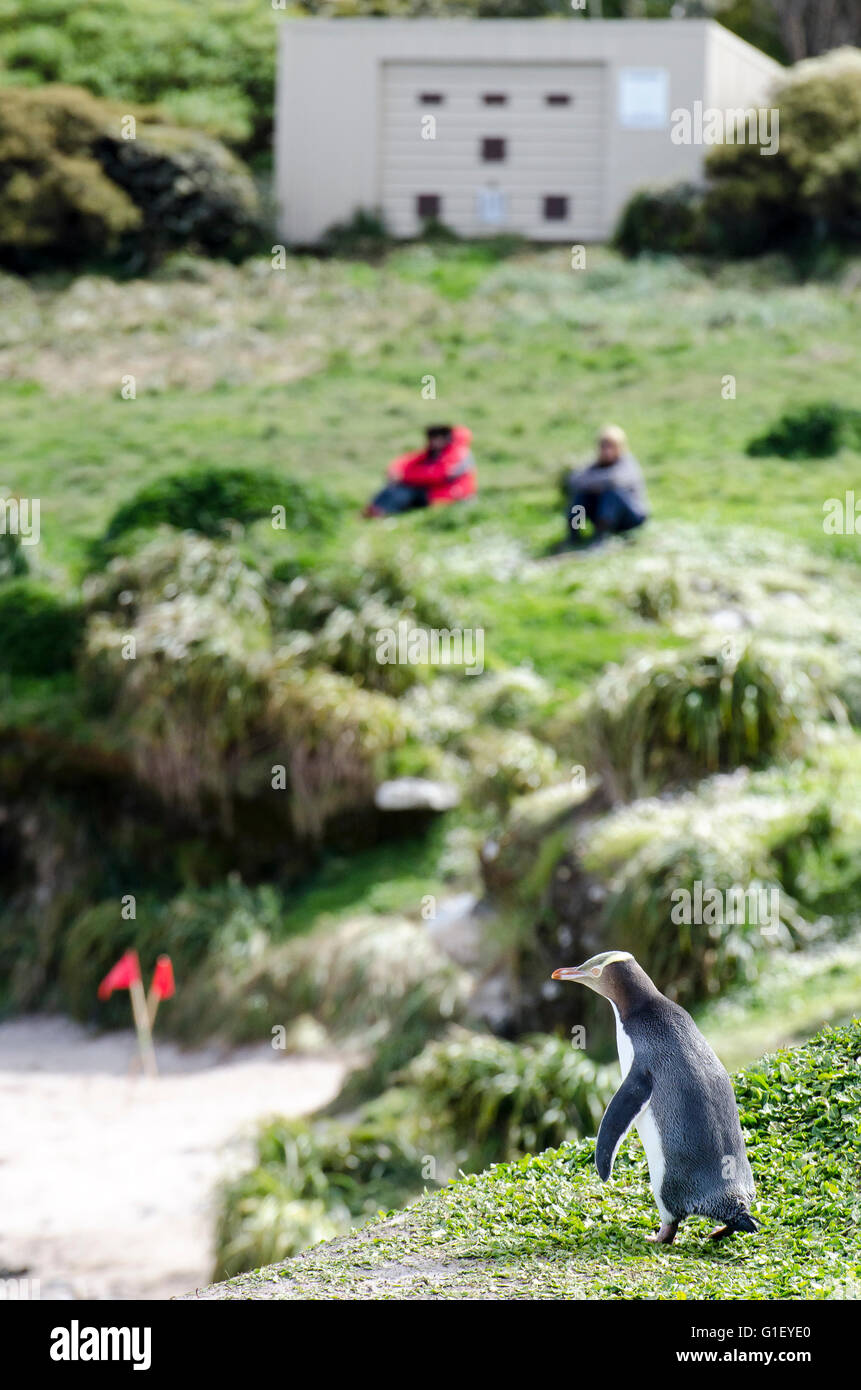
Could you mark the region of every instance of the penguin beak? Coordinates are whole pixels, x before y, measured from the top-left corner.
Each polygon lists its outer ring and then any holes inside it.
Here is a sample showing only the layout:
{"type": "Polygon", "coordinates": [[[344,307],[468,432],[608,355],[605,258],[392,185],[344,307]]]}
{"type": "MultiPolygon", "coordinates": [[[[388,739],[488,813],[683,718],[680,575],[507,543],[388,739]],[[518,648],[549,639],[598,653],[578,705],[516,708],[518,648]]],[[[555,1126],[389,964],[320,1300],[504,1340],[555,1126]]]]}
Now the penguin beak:
{"type": "Polygon", "coordinates": [[[583,978],[583,972],[581,968],[577,967],[563,967],[554,971],[550,977],[554,980],[571,980],[575,981],[583,978]]]}

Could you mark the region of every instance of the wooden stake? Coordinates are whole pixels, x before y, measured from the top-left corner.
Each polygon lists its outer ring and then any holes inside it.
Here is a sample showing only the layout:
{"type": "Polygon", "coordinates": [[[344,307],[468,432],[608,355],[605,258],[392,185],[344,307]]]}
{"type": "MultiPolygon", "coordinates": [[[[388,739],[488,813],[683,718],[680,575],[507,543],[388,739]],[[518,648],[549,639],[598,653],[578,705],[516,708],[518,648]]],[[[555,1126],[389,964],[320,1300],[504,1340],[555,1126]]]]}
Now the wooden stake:
{"type": "Polygon", "coordinates": [[[152,1031],[155,1021],[161,997],[152,987],[147,997],[147,1010],[150,1029],[152,1031]]]}
{"type": "Polygon", "coordinates": [[[130,985],[130,991],[134,1020],[142,1066],[148,1076],[158,1076],[158,1071],[152,1037],[152,1032],[146,998],[141,980],[139,979],[130,985]]]}

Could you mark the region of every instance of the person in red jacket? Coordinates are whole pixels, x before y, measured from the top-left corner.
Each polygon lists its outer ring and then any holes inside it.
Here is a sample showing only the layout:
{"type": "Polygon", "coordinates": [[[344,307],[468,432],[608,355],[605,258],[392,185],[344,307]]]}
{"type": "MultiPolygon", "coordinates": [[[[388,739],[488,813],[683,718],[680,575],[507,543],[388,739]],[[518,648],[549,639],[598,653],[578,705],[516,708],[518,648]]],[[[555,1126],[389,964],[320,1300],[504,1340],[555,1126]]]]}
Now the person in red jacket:
{"type": "Polygon", "coordinates": [[[439,426],[430,426],[426,431],[427,443],[425,449],[400,456],[389,465],[387,484],[365,508],[363,514],[369,517],[392,515],[415,508],[449,503],[473,496],[477,489],[476,469],[471,449],[472,432],[464,426],[439,426]]]}

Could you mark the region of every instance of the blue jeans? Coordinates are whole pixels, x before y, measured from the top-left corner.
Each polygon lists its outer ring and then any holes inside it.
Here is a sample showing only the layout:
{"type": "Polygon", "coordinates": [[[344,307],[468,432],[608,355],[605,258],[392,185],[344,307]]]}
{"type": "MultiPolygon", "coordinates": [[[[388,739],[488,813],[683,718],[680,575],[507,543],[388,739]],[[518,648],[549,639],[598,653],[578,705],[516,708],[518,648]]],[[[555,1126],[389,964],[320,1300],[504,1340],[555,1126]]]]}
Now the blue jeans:
{"type": "Polygon", "coordinates": [[[372,505],[379,508],[388,514],[398,514],[419,507],[428,506],[427,494],[424,488],[416,487],[396,482],[387,484],[372,500],[372,505]]]}
{"type": "Polygon", "coordinates": [[[572,533],[576,538],[579,533],[579,527],[574,524],[574,508],[582,507],[586,519],[592,523],[598,533],[618,534],[631,530],[642,524],[646,518],[645,514],[637,510],[623,494],[612,488],[601,492],[577,492],[572,495],[569,516],[572,533]]]}

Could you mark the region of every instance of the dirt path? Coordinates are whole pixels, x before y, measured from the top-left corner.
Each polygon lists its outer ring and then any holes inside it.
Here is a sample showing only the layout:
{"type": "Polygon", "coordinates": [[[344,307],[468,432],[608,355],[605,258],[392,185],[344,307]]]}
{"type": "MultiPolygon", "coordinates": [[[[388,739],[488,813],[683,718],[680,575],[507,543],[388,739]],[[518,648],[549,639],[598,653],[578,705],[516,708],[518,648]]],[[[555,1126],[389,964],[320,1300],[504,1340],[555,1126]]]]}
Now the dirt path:
{"type": "Polygon", "coordinates": [[[165,1298],[206,1283],[211,1277],[212,1193],[217,1181],[245,1161],[249,1143],[236,1137],[266,1113],[301,1114],[326,1103],[336,1093],[346,1069],[346,1059],[285,1057],[267,1045],[225,1053],[213,1048],[185,1052],[164,1043],[157,1048],[161,1074],[157,1080],[127,1074],[135,1043],[131,1033],[94,1034],[64,1019],[36,1016],[0,1024],[0,1277],[24,1273],[40,1281],[41,1298],[165,1298]]]}

